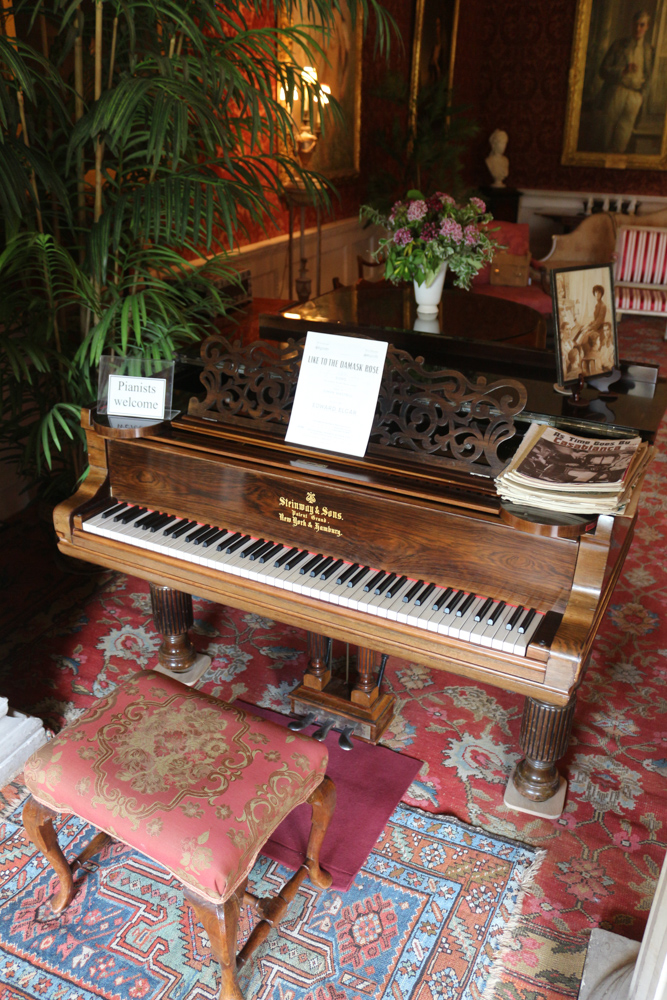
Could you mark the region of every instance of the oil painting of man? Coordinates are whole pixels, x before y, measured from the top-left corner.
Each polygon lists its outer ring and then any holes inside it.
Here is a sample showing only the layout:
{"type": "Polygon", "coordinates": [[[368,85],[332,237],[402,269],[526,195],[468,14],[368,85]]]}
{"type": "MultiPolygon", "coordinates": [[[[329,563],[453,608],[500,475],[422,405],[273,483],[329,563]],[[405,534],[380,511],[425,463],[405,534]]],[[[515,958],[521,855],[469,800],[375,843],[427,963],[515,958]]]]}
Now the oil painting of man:
{"type": "Polygon", "coordinates": [[[643,6],[640,0],[578,0],[578,14],[566,124],[563,163],[587,165],[658,168],[667,164],[667,78],[660,68],[667,58],[667,0],[647,0],[643,6]]]}

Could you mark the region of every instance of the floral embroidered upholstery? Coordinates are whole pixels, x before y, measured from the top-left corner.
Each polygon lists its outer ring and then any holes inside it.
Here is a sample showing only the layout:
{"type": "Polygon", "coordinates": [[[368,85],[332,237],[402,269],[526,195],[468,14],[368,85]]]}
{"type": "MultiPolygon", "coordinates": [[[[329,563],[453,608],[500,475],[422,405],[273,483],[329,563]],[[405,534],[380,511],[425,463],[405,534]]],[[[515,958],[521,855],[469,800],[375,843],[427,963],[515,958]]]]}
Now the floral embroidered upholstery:
{"type": "Polygon", "coordinates": [[[250,870],[259,850],[287,814],[307,799],[323,779],[328,757],[327,750],[319,743],[189,688],[174,680],[149,670],[134,675],[33,755],[25,766],[25,781],[35,800],[57,811],[73,813],[157,861],[201,895],[216,903],[226,900],[250,870]]]}

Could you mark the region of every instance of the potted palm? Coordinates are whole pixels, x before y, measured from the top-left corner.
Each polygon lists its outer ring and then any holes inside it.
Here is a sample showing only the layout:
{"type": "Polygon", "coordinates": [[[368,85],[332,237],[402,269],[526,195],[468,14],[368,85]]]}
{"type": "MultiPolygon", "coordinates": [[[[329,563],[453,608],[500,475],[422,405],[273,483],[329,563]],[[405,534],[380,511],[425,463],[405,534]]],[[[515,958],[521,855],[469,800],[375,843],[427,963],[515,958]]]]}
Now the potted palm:
{"type": "Polygon", "coordinates": [[[3,5],[4,30],[0,36],[0,207],[4,221],[0,259],[0,446],[33,481],[40,481],[58,496],[70,492],[87,467],[78,423],[80,406],[95,397],[95,372],[103,353],[170,359],[183,345],[202,337],[212,314],[225,314],[227,300],[220,287],[234,273],[229,257],[246,230],[273,227],[283,183],[299,183],[326,202],[323,179],[301,168],[289,154],[294,138],[290,108],[277,97],[281,90],[290,96],[312,86],[292,57],[293,47],[307,56],[324,45],[335,12],[344,7],[352,18],[374,15],[380,47],[386,49],[391,22],[378,0],[267,0],[261,6],[253,0],[80,0],[16,0],[3,5]],[[298,24],[305,11],[316,11],[323,27],[320,42],[298,24]]]}

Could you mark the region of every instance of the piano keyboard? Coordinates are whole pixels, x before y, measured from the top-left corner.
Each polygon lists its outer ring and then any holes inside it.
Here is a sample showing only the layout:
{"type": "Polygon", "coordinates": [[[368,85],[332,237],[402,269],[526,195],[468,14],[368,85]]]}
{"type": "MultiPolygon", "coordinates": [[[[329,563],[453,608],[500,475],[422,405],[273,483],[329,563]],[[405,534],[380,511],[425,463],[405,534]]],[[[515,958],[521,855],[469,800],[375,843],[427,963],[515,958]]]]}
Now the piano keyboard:
{"type": "Polygon", "coordinates": [[[84,531],[237,576],[431,632],[520,656],[526,656],[527,649],[544,616],[541,612],[450,587],[443,587],[426,580],[419,580],[291,546],[137,506],[110,501],[106,509],[83,522],[84,531]]]}

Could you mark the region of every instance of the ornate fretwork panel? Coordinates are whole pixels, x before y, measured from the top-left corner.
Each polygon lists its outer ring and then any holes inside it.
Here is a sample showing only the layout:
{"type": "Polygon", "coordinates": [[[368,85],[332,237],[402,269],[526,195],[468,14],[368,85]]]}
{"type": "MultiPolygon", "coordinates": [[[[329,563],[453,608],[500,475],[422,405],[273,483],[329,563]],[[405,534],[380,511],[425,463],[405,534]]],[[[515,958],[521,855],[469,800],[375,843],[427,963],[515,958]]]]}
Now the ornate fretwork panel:
{"type": "MultiPolygon", "coordinates": [[[[389,345],[368,452],[396,459],[398,451],[403,462],[432,464],[467,472],[474,463],[476,473],[494,476],[508,464],[498,456],[498,448],[515,434],[513,418],[525,407],[526,389],[519,381],[509,378],[488,384],[484,376],[470,382],[460,371],[434,368],[389,345]]],[[[201,380],[207,391],[205,400],[191,399],[188,415],[212,419],[283,438],[289,421],[305,341],[288,340],[287,347],[261,340],[244,347],[217,334],[204,341],[201,352],[204,364],[201,380]]]]}

